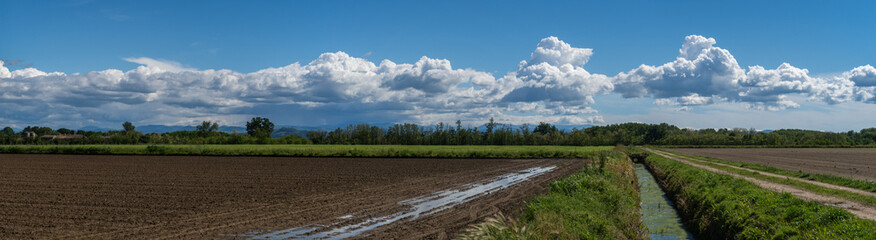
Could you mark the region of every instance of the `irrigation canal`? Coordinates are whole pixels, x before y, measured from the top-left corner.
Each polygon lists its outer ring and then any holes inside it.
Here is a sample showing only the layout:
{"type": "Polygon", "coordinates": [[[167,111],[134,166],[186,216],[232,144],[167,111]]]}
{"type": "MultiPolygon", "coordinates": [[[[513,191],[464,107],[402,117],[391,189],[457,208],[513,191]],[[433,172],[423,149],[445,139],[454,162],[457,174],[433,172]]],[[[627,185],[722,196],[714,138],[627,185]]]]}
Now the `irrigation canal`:
{"type": "Polygon", "coordinates": [[[680,217],[674,207],[674,203],[666,196],[665,192],[661,189],[653,175],[650,172],[643,164],[636,163],[634,166],[637,177],[640,190],[640,194],[641,204],[640,209],[645,228],[646,234],[652,239],[658,240],[669,239],[694,239],[693,235],[689,232],[685,230],[680,217]]]}

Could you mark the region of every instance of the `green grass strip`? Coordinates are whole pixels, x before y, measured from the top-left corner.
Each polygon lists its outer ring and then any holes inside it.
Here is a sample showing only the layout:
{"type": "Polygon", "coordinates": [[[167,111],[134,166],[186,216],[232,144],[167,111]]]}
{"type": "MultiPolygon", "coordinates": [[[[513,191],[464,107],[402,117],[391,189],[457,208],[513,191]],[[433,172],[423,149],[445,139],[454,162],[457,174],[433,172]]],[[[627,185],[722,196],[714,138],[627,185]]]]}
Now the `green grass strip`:
{"type": "Polygon", "coordinates": [[[199,155],[222,156],[283,156],[306,157],[422,157],[445,158],[584,158],[589,157],[600,151],[611,149],[612,147],[543,146],[429,146],[407,145],[2,145],[0,149],[0,153],[53,154],[104,154],[127,155],[199,155]]]}
{"type": "Polygon", "coordinates": [[[721,174],[715,173],[652,154],[647,158],[646,163],[673,199],[687,226],[701,238],[708,239],[876,239],[876,222],[861,219],[839,208],[821,205],[816,202],[801,200],[788,193],[778,193],[764,189],[748,181],[721,174]]]}
{"type": "Polygon", "coordinates": [[[654,146],[661,148],[876,148],[876,144],[862,145],[807,145],[802,145],[664,145],[654,146]]]}
{"type": "Polygon", "coordinates": [[[539,196],[528,202],[518,221],[501,216],[471,227],[462,235],[461,239],[640,239],[644,237],[639,210],[639,195],[636,189],[636,177],[631,163],[621,152],[602,153],[588,166],[570,176],[551,183],[549,193],[539,196]]]}
{"type": "Polygon", "coordinates": [[[870,196],[866,196],[842,190],[828,188],[800,181],[796,179],[788,178],[781,178],[759,174],[756,172],[724,166],[703,160],[694,160],[693,162],[729,172],[734,173],[767,181],[793,186],[819,194],[837,197],[861,203],[869,206],[876,207],[876,198],[870,196]]]}
{"type": "Polygon", "coordinates": [[[876,192],[876,182],[860,180],[825,174],[813,174],[800,171],[793,171],[757,164],[734,162],[716,158],[696,155],[673,152],[663,149],[657,149],[657,150],[671,153],[673,154],[707,162],[712,162],[725,164],[760,171],[796,178],[800,178],[815,181],[867,191],[876,192]]]}

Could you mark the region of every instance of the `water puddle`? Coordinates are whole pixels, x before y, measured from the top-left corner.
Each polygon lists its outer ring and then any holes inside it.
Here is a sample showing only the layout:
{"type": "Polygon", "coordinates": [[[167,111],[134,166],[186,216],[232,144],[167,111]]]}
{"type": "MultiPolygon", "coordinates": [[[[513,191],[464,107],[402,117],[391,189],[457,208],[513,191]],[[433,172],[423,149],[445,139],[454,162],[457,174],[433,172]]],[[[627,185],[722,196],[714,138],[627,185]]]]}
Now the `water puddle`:
{"type": "MultiPolygon", "coordinates": [[[[532,168],[513,173],[500,176],[486,183],[468,184],[458,189],[443,190],[430,195],[401,201],[397,204],[407,207],[405,211],[379,217],[371,218],[361,222],[352,224],[346,224],[336,223],[328,225],[308,225],[267,233],[254,233],[243,235],[252,239],[342,239],[361,235],[365,232],[404,219],[412,220],[444,210],[500,190],[555,169],[555,165],[548,167],[542,167],[532,168]]],[[[348,215],[350,219],[353,215],[348,215]]]]}
{"type": "Polygon", "coordinates": [[[646,226],[646,232],[651,239],[694,239],[693,235],[684,229],[681,219],[673,206],[674,203],[669,199],[660,187],[656,180],[643,164],[634,164],[635,171],[637,176],[640,189],[641,205],[641,213],[643,221],[646,226]]]}

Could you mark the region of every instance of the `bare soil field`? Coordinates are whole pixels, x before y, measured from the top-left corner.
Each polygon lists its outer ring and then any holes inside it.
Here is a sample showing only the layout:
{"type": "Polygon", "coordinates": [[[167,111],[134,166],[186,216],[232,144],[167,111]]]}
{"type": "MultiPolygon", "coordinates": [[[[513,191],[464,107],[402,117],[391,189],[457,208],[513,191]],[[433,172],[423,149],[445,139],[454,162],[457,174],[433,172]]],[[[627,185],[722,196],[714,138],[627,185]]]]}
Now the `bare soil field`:
{"type": "Polygon", "coordinates": [[[513,214],[529,196],[546,191],[546,182],[572,173],[584,165],[584,160],[560,159],[515,160],[511,159],[418,159],[238,157],[161,156],[36,155],[0,154],[0,209],[0,239],[40,238],[75,239],[142,239],[243,238],[254,232],[267,232],[311,225],[327,226],[341,222],[360,222],[406,210],[399,202],[433,194],[438,191],[460,188],[535,167],[559,166],[553,170],[501,190],[434,213],[391,223],[367,232],[364,236],[380,238],[443,239],[452,237],[464,227],[500,211],[513,214]]]}
{"type": "Polygon", "coordinates": [[[801,170],[802,172],[828,174],[872,181],[876,181],[876,148],[673,148],[668,150],[674,152],[712,157],[729,161],[760,164],[793,171],[801,170]]]}

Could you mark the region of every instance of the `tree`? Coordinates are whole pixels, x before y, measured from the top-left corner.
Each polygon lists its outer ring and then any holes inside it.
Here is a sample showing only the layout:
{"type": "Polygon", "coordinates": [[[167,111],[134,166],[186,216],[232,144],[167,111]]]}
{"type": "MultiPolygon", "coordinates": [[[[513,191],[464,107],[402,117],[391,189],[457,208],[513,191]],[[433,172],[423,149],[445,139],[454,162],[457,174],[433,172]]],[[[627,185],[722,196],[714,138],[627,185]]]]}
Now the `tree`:
{"type": "Polygon", "coordinates": [[[306,135],[307,135],[307,138],[311,140],[314,144],[327,144],[327,136],[327,132],[323,130],[316,130],[314,131],[308,131],[306,135]]]}
{"type": "Polygon", "coordinates": [[[540,122],[533,131],[534,132],[541,133],[539,134],[546,135],[558,131],[558,129],[556,126],[549,124],[551,123],[540,122]]]}
{"type": "Polygon", "coordinates": [[[75,132],[75,131],[65,128],[61,128],[57,130],[58,133],[67,135],[74,134],[75,132]]]}
{"type": "Polygon", "coordinates": [[[48,127],[31,126],[27,126],[21,131],[22,133],[29,132],[33,132],[37,135],[39,136],[48,135],[52,135],[57,134],[59,133],[55,131],[48,127]]]}
{"type": "Polygon", "coordinates": [[[217,131],[219,126],[218,123],[213,122],[209,121],[203,121],[198,127],[197,125],[197,130],[201,132],[212,132],[217,131]]]}
{"type": "Polygon", "coordinates": [[[125,132],[130,134],[131,133],[135,131],[135,127],[131,122],[127,121],[123,123],[123,128],[125,132]]]}
{"type": "Polygon", "coordinates": [[[274,125],[268,118],[254,117],[252,120],[246,123],[247,133],[252,136],[262,138],[268,138],[274,129],[274,125]]]}
{"type": "Polygon", "coordinates": [[[0,136],[6,136],[13,135],[15,134],[14,130],[10,127],[6,126],[8,127],[3,128],[1,132],[0,130],[0,136]]]}
{"type": "Polygon", "coordinates": [[[493,117],[492,116],[489,120],[489,122],[485,125],[486,127],[487,133],[492,133],[494,128],[496,127],[497,123],[495,122],[493,117]]]}

